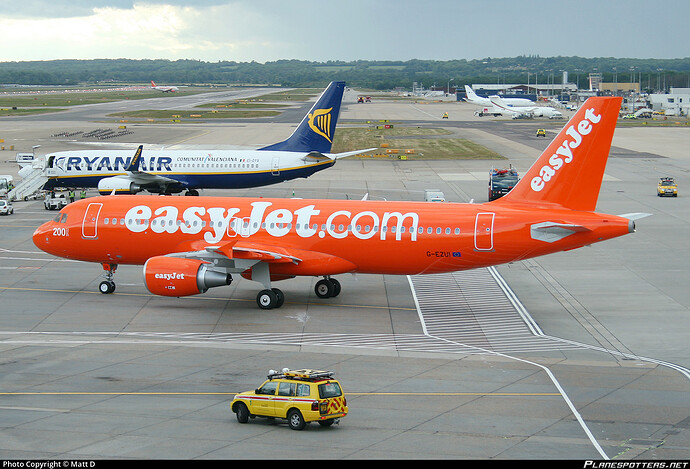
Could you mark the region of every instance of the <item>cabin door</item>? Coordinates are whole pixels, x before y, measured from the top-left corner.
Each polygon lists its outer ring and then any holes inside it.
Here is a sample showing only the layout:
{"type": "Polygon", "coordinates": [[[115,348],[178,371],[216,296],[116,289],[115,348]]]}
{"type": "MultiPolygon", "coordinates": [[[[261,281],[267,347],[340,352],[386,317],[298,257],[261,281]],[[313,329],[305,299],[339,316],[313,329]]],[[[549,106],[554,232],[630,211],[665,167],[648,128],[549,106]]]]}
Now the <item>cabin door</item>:
{"type": "Polygon", "coordinates": [[[87,208],[84,217],[82,224],[82,237],[86,239],[97,239],[97,223],[100,212],[102,208],[102,203],[90,203],[87,208]]]}
{"type": "Polygon", "coordinates": [[[476,215],[475,226],[475,232],[474,236],[475,244],[475,250],[480,251],[489,251],[493,250],[493,228],[495,213],[479,213],[476,215]]]}

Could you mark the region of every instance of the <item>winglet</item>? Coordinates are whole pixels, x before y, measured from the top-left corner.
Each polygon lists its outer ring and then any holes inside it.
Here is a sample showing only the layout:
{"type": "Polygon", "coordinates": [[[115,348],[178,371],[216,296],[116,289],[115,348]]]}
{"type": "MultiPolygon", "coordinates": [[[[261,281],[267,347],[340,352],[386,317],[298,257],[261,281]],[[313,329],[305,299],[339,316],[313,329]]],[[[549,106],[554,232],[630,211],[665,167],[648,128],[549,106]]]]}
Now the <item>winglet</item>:
{"type": "Polygon", "coordinates": [[[130,172],[135,172],[139,171],[139,161],[140,161],[143,149],[143,145],[140,145],[136,151],[134,156],[131,161],[129,165],[125,170],[125,171],[130,172]]]}

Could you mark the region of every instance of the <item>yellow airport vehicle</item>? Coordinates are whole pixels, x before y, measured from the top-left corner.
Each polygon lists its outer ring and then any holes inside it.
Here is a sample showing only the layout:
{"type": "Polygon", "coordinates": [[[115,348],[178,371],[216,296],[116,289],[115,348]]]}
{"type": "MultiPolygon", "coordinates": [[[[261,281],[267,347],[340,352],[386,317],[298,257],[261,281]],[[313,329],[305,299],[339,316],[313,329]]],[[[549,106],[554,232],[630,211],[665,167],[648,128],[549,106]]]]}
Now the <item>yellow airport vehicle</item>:
{"type": "Polygon", "coordinates": [[[657,194],[659,197],[668,196],[673,197],[677,197],[678,193],[677,185],[673,177],[662,177],[659,181],[657,188],[657,194]]]}
{"type": "Polygon", "coordinates": [[[537,137],[546,137],[546,134],[545,129],[537,129],[536,134],[537,137]]]}
{"type": "Polygon", "coordinates": [[[289,427],[294,430],[302,430],[308,423],[316,421],[322,426],[329,426],[348,414],[347,402],[340,383],[333,377],[334,373],[330,371],[321,371],[308,369],[294,370],[284,369],[280,372],[270,370],[266,380],[257,390],[238,393],[230,405],[239,423],[247,423],[250,418],[261,417],[286,419],[289,427]]]}

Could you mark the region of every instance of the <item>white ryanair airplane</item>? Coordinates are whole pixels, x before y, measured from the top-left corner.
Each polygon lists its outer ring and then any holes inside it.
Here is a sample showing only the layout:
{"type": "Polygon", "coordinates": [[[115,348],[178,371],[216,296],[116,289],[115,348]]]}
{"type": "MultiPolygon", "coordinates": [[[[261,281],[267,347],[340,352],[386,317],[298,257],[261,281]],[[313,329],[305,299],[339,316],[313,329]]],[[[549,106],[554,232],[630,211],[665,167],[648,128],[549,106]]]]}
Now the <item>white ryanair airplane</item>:
{"type": "Polygon", "coordinates": [[[165,194],[179,193],[185,191],[187,195],[198,195],[198,189],[225,189],[258,187],[282,182],[291,179],[308,177],[316,172],[333,166],[337,159],[374,150],[368,149],[334,154],[330,153],[344,89],[346,82],[336,81],[328,86],[289,138],[283,141],[259,149],[243,150],[214,150],[202,149],[180,150],[145,150],[140,145],[135,154],[128,150],[88,150],[57,152],[46,155],[46,173],[48,180],[43,187],[44,191],[67,187],[82,188],[97,187],[101,194],[134,194],[141,191],[165,194]]]}

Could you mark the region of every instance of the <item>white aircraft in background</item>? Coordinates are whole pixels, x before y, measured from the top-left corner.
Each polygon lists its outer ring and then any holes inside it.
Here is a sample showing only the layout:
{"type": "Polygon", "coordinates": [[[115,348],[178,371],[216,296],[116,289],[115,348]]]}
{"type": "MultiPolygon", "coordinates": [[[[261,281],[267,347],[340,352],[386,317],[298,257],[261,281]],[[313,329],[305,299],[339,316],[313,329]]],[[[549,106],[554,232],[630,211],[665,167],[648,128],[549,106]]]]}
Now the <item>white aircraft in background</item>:
{"type": "Polygon", "coordinates": [[[179,88],[175,86],[160,86],[155,84],[154,81],[151,81],[152,89],[155,89],[164,92],[174,92],[179,91],[179,88]]]}
{"type": "MultiPolygon", "coordinates": [[[[480,97],[474,92],[470,86],[465,85],[466,95],[466,101],[473,104],[484,107],[493,106],[489,98],[480,97]]],[[[503,98],[506,105],[510,107],[519,106],[532,106],[536,104],[534,102],[526,98],[503,98]]]]}
{"type": "Polygon", "coordinates": [[[563,114],[559,111],[551,107],[543,106],[510,106],[506,104],[504,99],[495,95],[489,98],[491,103],[495,109],[511,114],[514,119],[521,118],[546,117],[552,119],[559,118],[563,118],[563,114]]]}

